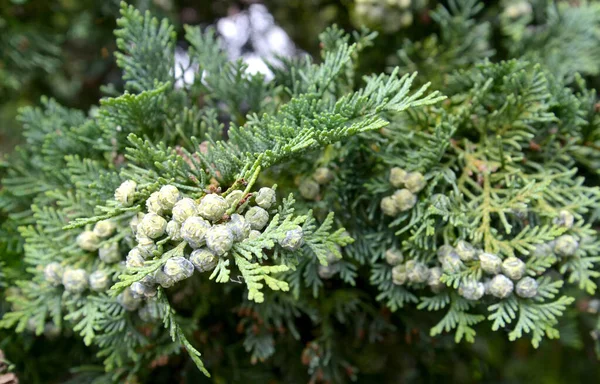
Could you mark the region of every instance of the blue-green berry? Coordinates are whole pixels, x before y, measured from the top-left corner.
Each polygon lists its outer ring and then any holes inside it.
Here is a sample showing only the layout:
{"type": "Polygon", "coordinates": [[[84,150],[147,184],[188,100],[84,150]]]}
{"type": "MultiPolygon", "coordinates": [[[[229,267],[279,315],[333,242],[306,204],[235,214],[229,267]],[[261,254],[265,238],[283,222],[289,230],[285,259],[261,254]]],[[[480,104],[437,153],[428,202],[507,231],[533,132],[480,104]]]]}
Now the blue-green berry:
{"type": "Polygon", "coordinates": [[[455,250],[459,256],[461,260],[467,262],[475,259],[478,253],[476,248],[468,242],[463,240],[459,240],[456,245],[455,250]]]}
{"type": "Polygon", "coordinates": [[[304,243],[304,237],[303,239],[304,234],[302,229],[300,226],[296,226],[295,228],[287,231],[283,239],[278,240],[280,246],[285,249],[291,251],[295,251],[299,249],[304,243]]]}
{"type": "Polygon", "coordinates": [[[524,262],[516,257],[512,256],[505,259],[502,264],[502,273],[506,276],[513,280],[520,280],[524,275],[526,270],[526,266],[524,262]]]}
{"type": "Polygon", "coordinates": [[[203,218],[213,222],[220,220],[226,212],[229,207],[226,201],[223,197],[216,194],[208,194],[202,198],[198,206],[198,214],[203,217],[203,218]]]}
{"type": "Polygon", "coordinates": [[[148,237],[152,239],[156,239],[164,235],[167,225],[167,221],[161,216],[152,212],[145,215],[142,220],[138,226],[138,234],[148,237]]]}
{"type": "Polygon", "coordinates": [[[177,202],[174,206],[172,210],[172,219],[179,223],[183,223],[189,218],[198,215],[198,207],[196,203],[190,198],[183,198],[177,202]]]}
{"type": "Polygon", "coordinates": [[[230,221],[226,224],[231,231],[234,237],[234,241],[241,241],[245,239],[249,236],[251,229],[251,225],[246,221],[245,217],[238,214],[232,214],[230,221]]]}
{"type": "Polygon", "coordinates": [[[519,281],[516,285],[515,291],[517,295],[523,298],[531,298],[536,296],[538,288],[538,284],[536,280],[531,277],[525,277],[519,281]]]}
{"type": "Polygon", "coordinates": [[[489,283],[489,293],[494,296],[501,299],[508,297],[512,292],[514,288],[513,282],[507,277],[502,274],[498,274],[492,278],[492,279],[489,283]]]}
{"type": "Polygon", "coordinates": [[[382,199],[380,203],[380,207],[384,215],[394,217],[398,214],[398,209],[396,205],[395,199],[391,196],[387,196],[382,199]]]}
{"type": "Polygon", "coordinates": [[[410,260],[406,262],[406,271],[409,282],[414,283],[424,283],[428,280],[430,272],[429,268],[423,263],[415,260],[410,260]]]}
{"type": "Polygon", "coordinates": [[[181,193],[179,191],[175,186],[169,185],[165,185],[159,190],[158,197],[158,201],[164,211],[171,211],[174,206],[181,197],[181,193]]]}
{"type": "Polygon", "coordinates": [[[205,272],[213,270],[217,266],[218,262],[218,257],[212,252],[205,248],[200,248],[193,251],[190,256],[189,259],[198,272],[205,272]]]}
{"type": "Polygon", "coordinates": [[[269,216],[268,212],[264,209],[256,206],[251,208],[246,212],[245,217],[246,221],[250,224],[251,228],[255,230],[262,230],[266,225],[269,221],[269,216]]]}
{"type": "Polygon", "coordinates": [[[476,301],[482,298],[485,292],[485,287],[483,283],[473,280],[468,280],[461,283],[459,287],[458,293],[463,297],[468,300],[476,301]]]}
{"type": "Polygon", "coordinates": [[[103,220],[96,223],[93,230],[94,234],[100,238],[106,238],[110,236],[114,233],[116,229],[116,225],[113,221],[109,220],[103,220]]]}
{"type": "Polygon", "coordinates": [[[300,194],[304,199],[311,200],[315,200],[318,196],[320,191],[320,187],[318,183],[311,179],[304,179],[299,186],[299,190],[300,194]]]}
{"type": "Polygon", "coordinates": [[[481,253],[479,256],[480,265],[483,271],[490,274],[497,274],[501,272],[502,268],[502,260],[498,256],[488,253],[481,253]]]}
{"type": "Polygon", "coordinates": [[[404,185],[404,181],[407,174],[407,173],[404,169],[397,167],[395,167],[390,170],[390,173],[389,180],[393,187],[394,187],[398,188],[403,186],[404,185]]]}
{"type": "Polygon", "coordinates": [[[391,248],[393,249],[388,249],[385,253],[385,259],[388,264],[392,266],[395,266],[403,262],[404,258],[402,252],[395,248],[391,248]]]}
{"type": "Polygon", "coordinates": [[[76,239],[77,245],[82,249],[86,251],[95,251],[99,248],[100,240],[98,236],[92,231],[85,231],[80,233],[76,239]]]}
{"type": "Polygon", "coordinates": [[[167,223],[166,230],[166,232],[170,240],[177,242],[182,241],[183,239],[181,235],[181,224],[173,220],[172,220],[167,223]]]}
{"type": "Polygon", "coordinates": [[[125,310],[129,311],[133,311],[137,309],[140,305],[142,301],[139,297],[135,296],[128,286],[122,293],[117,296],[117,301],[125,310]]]}
{"type": "Polygon", "coordinates": [[[52,262],[47,265],[44,269],[44,275],[45,279],[49,284],[53,286],[57,286],[61,284],[64,270],[60,263],[52,262]]]}
{"type": "Polygon", "coordinates": [[[276,203],[276,192],[272,188],[264,187],[257,192],[255,199],[256,204],[260,207],[264,209],[268,209],[276,203]]]}
{"type": "Polygon", "coordinates": [[[557,255],[566,257],[575,255],[579,246],[579,242],[571,235],[562,235],[555,240],[554,251],[557,255]]]}
{"type": "Polygon", "coordinates": [[[134,247],[136,248],[131,249],[128,254],[126,258],[126,267],[129,268],[139,268],[143,266],[145,260],[139,249],[140,248],[134,247]]]}
{"type": "Polygon", "coordinates": [[[86,290],[88,286],[88,276],[87,272],[83,269],[73,269],[69,268],[64,271],[62,281],[66,291],[74,293],[80,293],[86,290]]]}
{"type": "Polygon", "coordinates": [[[110,277],[105,271],[99,270],[90,274],[89,279],[89,285],[91,290],[99,292],[104,291],[108,289],[110,285],[110,277]]]}
{"type": "Polygon", "coordinates": [[[112,242],[108,244],[105,244],[99,249],[98,254],[100,260],[105,263],[115,263],[121,261],[121,255],[119,249],[118,242],[112,242]]]}
{"type": "Polygon", "coordinates": [[[208,248],[216,255],[220,256],[225,254],[232,248],[234,240],[234,235],[231,229],[226,225],[221,224],[214,226],[207,231],[206,236],[206,244],[208,248]]]}
{"type": "Polygon", "coordinates": [[[192,248],[198,248],[204,244],[207,231],[211,228],[210,223],[202,218],[197,216],[193,216],[188,218],[182,225],[180,230],[181,236],[192,248]]]}
{"type": "Polygon", "coordinates": [[[137,184],[131,180],[127,180],[120,185],[115,191],[114,197],[116,201],[120,203],[123,206],[127,207],[132,205],[137,184]]]}
{"type": "Polygon", "coordinates": [[[408,276],[405,264],[399,264],[392,268],[392,280],[393,284],[398,285],[405,285],[408,279],[408,276]]]}
{"type": "Polygon", "coordinates": [[[424,176],[419,172],[410,172],[405,176],[404,181],[404,187],[412,193],[415,194],[421,191],[426,185],[426,181],[424,176]]]}
{"type": "Polygon", "coordinates": [[[417,201],[417,196],[407,189],[401,189],[393,193],[392,197],[399,212],[403,212],[407,211],[413,208],[417,201]]]}
{"type": "Polygon", "coordinates": [[[163,268],[164,273],[171,278],[176,282],[189,278],[193,274],[194,268],[193,264],[188,260],[183,257],[173,257],[166,262],[163,268]]]}

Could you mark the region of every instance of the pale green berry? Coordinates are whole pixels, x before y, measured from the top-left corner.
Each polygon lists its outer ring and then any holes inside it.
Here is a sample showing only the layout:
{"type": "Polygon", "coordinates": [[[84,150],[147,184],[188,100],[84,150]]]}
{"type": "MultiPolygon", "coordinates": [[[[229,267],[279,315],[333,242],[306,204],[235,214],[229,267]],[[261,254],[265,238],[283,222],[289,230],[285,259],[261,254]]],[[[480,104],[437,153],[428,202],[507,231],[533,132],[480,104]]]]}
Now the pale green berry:
{"type": "Polygon", "coordinates": [[[208,248],[214,253],[219,256],[223,255],[231,249],[233,245],[234,239],[234,235],[231,229],[226,225],[216,225],[209,229],[206,234],[206,244],[208,248]]]}
{"type": "Polygon", "coordinates": [[[485,287],[483,283],[476,281],[472,280],[468,280],[461,283],[458,290],[459,295],[463,297],[468,300],[476,301],[482,298],[485,292],[485,287]]]}
{"type": "Polygon", "coordinates": [[[553,221],[554,224],[560,226],[570,229],[573,227],[574,223],[574,215],[570,212],[566,210],[561,210],[558,215],[553,221]]]}
{"type": "Polygon", "coordinates": [[[393,217],[397,215],[398,213],[398,209],[394,198],[390,196],[386,197],[385,197],[381,200],[380,207],[384,215],[393,217]]]}
{"type": "Polygon", "coordinates": [[[481,253],[479,256],[480,265],[483,271],[490,274],[497,274],[501,272],[502,268],[502,260],[498,256],[488,253],[481,253]]]}
{"type": "Polygon", "coordinates": [[[125,310],[129,311],[133,311],[137,309],[140,305],[142,301],[139,297],[136,297],[128,286],[122,293],[117,296],[117,301],[125,310]]]}
{"type": "Polygon", "coordinates": [[[272,188],[264,187],[257,192],[255,199],[256,204],[260,207],[264,209],[269,209],[272,205],[276,203],[276,192],[272,188]]]}
{"type": "Polygon", "coordinates": [[[223,197],[216,194],[208,194],[202,198],[198,206],[198,214],[204,218],[211,221],[217,221],[221,219],[226,212],[229,207],[226,201],[223,197]]]}
{"type": "Polygon", "coordinates": [[[47,265],[44,269],[44,275],[45,279],[49,284],[53,286],[57,286],[61,284],[64,271],[60,263],[52,262],[47,265]]]}
{"type": "Polygon", "coordinates": [[[228,207],[232,207],[234,203],[240,202],[244,195],[244,192],[240,190],[235,190],[231,192],[225,197],[228,207]]]}
{"type": "Polygon", "coordinates": [[[153,240],[147,237],[139,236],[136,237],[138,243],[137,244],[137,248],[140,253],[142,257],[147,258],[151,257],[158,247],[157,246],[153,240]]]}
{"type": "Polygon", "coordinates": [[[178,242],[183,240],[180,230],[181,230],[181,224],[173,220],[172,220],[167,223],[166,230],[166,232],[169,238],[173,241],[178,242]]]}
{"type": "Polygon", "coordinates": [[[101,292],[99,291],[104,291],[108,289],[110,285],[110,277],[105,271],[99,270],[90,274],[89,279],[89,285],[91,290],[101,292]]]}
{"type": "Polygon", "coordinates": [[[385,253],[385,259],[388,264],[392,266],[398,265],[399,264],[403,262],[404,258],[402,253],[399,249],[391,248],[393,249],[388,249],[385,253]]]}
{"type": "Polygon", "coordinates": [[[73,269],[69,268],[64,271],[62,281],[66,291],[74,293],[80,293],[84,291],[88,286],[88,276],[87,272],[83,269],[73,269]]]}
{"type": "Polygon", "coordinates": [[[164,312],[163,305],[155,300],[152,299],[147,301],[146,305],[142,306],[138,311],[138,315],[143,322],[149,323],[153,323],[158,321],[162,319],[164,312]]]}
{"type": "Polygon", "coordinates": [[[516,257],[512,256],[505,259],[502,264],[502,273],[506,276],[513,280],[520,280],[524,275],[526,270],[526,266],[524,262],[516,257]]]}
{"type": "Polygon", "coordinates": [[[319,194],[320,190],[320,186],[316,181],[309,179],[305,179],[300,183],[299,188],[300,195],[304,198],[308,200],[315,200],[319,194]]]}
{"type": "Polygon", "coordinates": [[[456,245],[455,249],[456,253],[457,253],[462,261],[470,261],[476,258],[477,254],[477,251],[475,247],[474,247],[469,243],[463,240],[459,240],[456,245]]]}
{"type": "Polygon", "coordinates": [[[193,251],[190,256],[189,259],[198,272],[205,272],[213,270],[217,266],[218,262],[218,257],[213,254],[212,252],[205,248],[201,248],[193,251]]]}
{"type": "Polygon", "coordinates": [[[295,251],[299,249],[304,243],[303,232],[302,228],[299,226],[295,226],[295,228],[287,231],[283,239],[279,239],[278,242],[281,247],[289,251],[295,251]]]}
{"type": "Polygon", "coordinates": [[[426,185],[426,181],[424,176],[419,172],[409,172],[404,179],[404,185],[411,193],[415,194],[421,191],[426,185]]]}
{"type": "Polygon", "coordinates": [[[408,279],[408,276],[406,268],[406,265],[402,264],[400,264],[392,268],[392,280],[393,284],[398,285],[405,285],[408,279]]]}
{"type": "Polygon", "coordinates": [[[251,240],[256,238],[260,236],[261,234],[261,232],[257,230],[251,230],[249,234],[248,239],[251,240]]]}
{"type": "Polygon", "coordinates": [[[198,248],[204,244],[206,233],[211,226],[209,222],[198,216],[194,216],[189,218],[182,224],[180,232],[183,239],[193,248],[198,248]]]}
{"type": "Polygon", "coordinates": [[[232,214],[230,221],[226,224],[231,231],[234,237],[234,241],[241,241],[245,239],[250,235],[251,227],[244,217],[238,214],[232,214]]]}
{"type": "Polygon", "coordinates": [[[139,212],[134,216],[133,216],[130,222],[130,228],[134,236],[135,235],[137,234],[137,229],[139,225],[139,224],[145,215],[141,212],[139,212]]]}
{"type": "Polygon", "coordinates": [[[159,192],[153,192],[146,201],[146,207],[148,211],[148,212],[160,215],[164,214],[164,210],[162,205],[159,200],[159,192]]]}
{"type": "Polygon", "coordinates": [[[157,291],[155,286],[145,284],[139,281],[131,284],[130,288],[133,295],[140,298],[153,297],[157,294],[157,291]]]}
{"type": "Polygon", "coordinates": [[[442,271],[440,267],[434,267],[430,269],[429,279],[428,277],[427,283],[434,293],[439,293],[445,286],[445,284],[441,282],[442,271]]]}
{"type": "Polygon", "coordinates": [[[407,174],[407,173],[404,169],[397,167],[395,167],[390,170],[389,182],[393,185],[391,186],[398,188],[403,186],[404,185],[404,181],[407,174]]]}
{"type": "Polygon", "coordinates": [[[120,185],[115,191],[114,198],[118,202],[123,206],[127,207],[132,205],[137,184],[131,180],[127,180],[120,185]]]}
{"type": "Polygon", "coordinates": [[[554,251],[557,255],[562,256],[572,256],[576,253],[579,246],[578,242],[573,236],[569,235],[562,235],[555,240],[554,251]]]}
{"type": "Polygon", "coordinates": [[[414,283],[424,283],[428,280],[430,272],[429,268],[423,263],[415,260],[410,260],[406,262],[406,269],[407,275],[409,282],[414,283]]]}
{"type": "Polygon", "coordinates": [[[525,277],[519,281],[516,285],[515,291],[518,296],[525,298],[532,298],[537,294],[538,284],[534,278],[530,277],[525,277]]]}
{"type": "Polygon", "coordinates": [[[490,294],[498,298],[502,299],[508,297],[512,293],[514,286],[513,282],[507,277],[501,274],[498,274],[492,278],[492,279],[489,283],[489,290],[490,294]]]}
{"type": "Polygon", "coordinates": [[[152,239],[156,239],[164,235],[167,225],[167,221],[161,216],[155,213],[150,213],[146,214],[138,226],[138,234],[148,237],[152,239]]]}
{"type": "Polygon", "coordinates": [[[400,212],[408,211],[414,207],[417,201],[417,196],[411,192],[407,189],[400,189],[395,192],[392,197],[393,197],[396,207],[400,212]]]}
{"type": "Polygon", "coordinates": [[[313,174],[313,178],[318,184],[323,185],[328,183],[333,179],[334,175],[332,171],[329,168],[325,167],[318,167],[313,174]]]}
{"type": "Polygon", "coordinates": [[[441,245],[443,246],[439,247],[436,253],[439,261],[441,262],[449,255],[455,252],[458,257],[458,255],[453,247],[449,245],[441,245]]]}
{"type": "Polygon", "coordinates": [[[464,268],[464,264],[456,252],[452,248],[452,251],[446,254],[439,259],[442,265],[442,269],[445,273],[450,274],[454,274],[460,272],[464,268]]]}
{"type": "Polygon", "coordinates": [[[537,244],[534,249],[530,254],[531,256],[536,257],[546,257],[554,254],[554,251],[552,245],[548,243],[540,243],[542,244],[537,244]]]}
{"type": "Polygon", "coordinates": [[[159,269],[154,274],[154,278],[157,284],[164,288],[168,288],[172,287],[175,283],[177,281],[171,277],[163,272],[163,270],[159,269]]]}
{"type": "Polygon", "coordinates": [[[318,268],[318,274],[321,279],[328,279],[332,278],[335,274],[339,272],[340,268],[339,264],[332,264],[327,266],[323,265],[319,265],[318,268]]]}
{"type": "Polygon", "coordinates": [[[98,254],[100,260],[105,263],[115,263],[121,261],[121,255],[119,251],[119,247],[117,242],[113,242],[108,244],[105,244],[99,249],[98,254]]]}
{"type": "Polygon", "coordinates": [[[173,257],[166,262],[163,268],[164,273],[171,278],[176,282],[189,278],[193,274],[194,268],[193,264],[188,260],[183,257],[173,257]]]}
{"type": "Polygon", "coordinates": [[[93,230],[94,234],[100,238],[106,238],[110,236],[114,233],[116,229],[116,225],[113,221],[109,220],[103,220],[96,223],[93,230]]]}
{"type": "Polygon", "coordinates": [[[136,248],[131,249],[128,254],[126,258],[126,267],[129,268],[139,268],[143,266],[145,260],[138,247],[134,247],[136,248]]]}
{"type": "Polygon", "coordinates": [[[185,222],[188,218],[195,216],[198,214],[197,208],[197,204],[190,198],[183,198],[177,202],[174,206],[172,210],[172,219],[177,222],[181,223],[185,222]]]}
{"type": "Polygon", "coordinates": [[[161,206],[163,210],[171,211],[175,204],[181,198],[181,194],[178,189],[174,186],[170,185],[165,185],[159,190],[158,197],[158,201],[161,206]]]}
{"type": "Polygon", "coordinates": [[[84,231],[77,236],[76,242],[78,246],[82,249],[86,251],[96,251],[99,247],[100,240],[94,232],[90,231],[84,231]]]}
{"type": "Polygon", "coordinates": [[[255,230],[262,230],[266,225],[269,221],[269,213],[264,209],[256,206],[251,208],[246,212],[245,217],[246,221],[250,224],[251,228],[255,230]]]}

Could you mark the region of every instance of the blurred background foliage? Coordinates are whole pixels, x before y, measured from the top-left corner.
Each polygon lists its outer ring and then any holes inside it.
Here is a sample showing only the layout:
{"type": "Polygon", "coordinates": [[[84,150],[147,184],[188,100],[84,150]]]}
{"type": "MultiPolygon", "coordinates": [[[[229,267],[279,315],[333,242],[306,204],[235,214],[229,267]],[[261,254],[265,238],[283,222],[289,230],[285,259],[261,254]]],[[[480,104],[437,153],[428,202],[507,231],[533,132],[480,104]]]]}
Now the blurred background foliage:
{"type": "MultiPolygon", "coordinates": [[[[104,86],[123,87],[113,54],[116,48],[113,32],[119,11],[119,0],[0,0],[0,162],[3,154],[11,151],[20,139],[20,126],[16,118],[19,107],[37,104],[43,94],[54,98],[61,104],[86,110],[97,102],[104,86]]],[[[584,345],[575,329],[561,329],[561,342],[546,342],[535,351],[526,339],[511,344],[503,334],[490,332],[478,338],[475,344],[456,344],[447,337],[433,341],[422,331],[423,314],[415,310],[406,310],[402,315],[404,323],[385,340],[386,352],[382,353],[380,344],[348,345],[360,352],[362,383],[396,382],[524,382],[531,383],[596,382],[600,376],[600,367],[592,347],[584,345]]],[[[406,40],[418,41],[437,32],[428,12],[442,2],[428,0],[261,0],[299,49],[314,56],[318,55],[318,33],[334,22],[348,31],[364,25],[379,31],[380,35],[363,59],[359,74],[385,71],[396,65],[411,67],[396,53],[402,48],[418,51],[419,47],[407,45],[406,40]]],[[[232,325],[219,327],[218,322],[235,322],[228,309],[213,305],[215,325],[205,331],[207,343],[200,348],[213,368],[214,382],[264,382],[281,376],[281,372],[269,372],[266,365],[254,365],[248,360],[240,335],[223,333],[232,325]],[[235,377],[232,372],[248,372],[245,378],[235,377]]],[[[15,370],[22,373],[22,382],[65,382],[55,374],[87,360],[88,350],[80,343],[65,337],[48,342],[26,334],[26,351],[5,350],[7,357],[25,353],[29,358],[15,370]]],[[[209,26],[221,18],[233,15],[260,1],[208,0],[131,0],[139,10],[150,10],[159,17],[167,17],[181,32],[183,24],[209,26]]],[[[478,18],[482,21],[489,20],[494,47],[480,47],[495,51],[494,60],[525,54],[523,47],[502,45],[502,37],[507,33],[497,21],[499,12],[520,11],[515,5],[526,3],[521,1],[485,1],[486,7],[478,18]]],[[[158,361],[150,382],[167,382],[174,368],[181,370],[186,383],[208,382],[183,354],[178,368],[172,361],[163,368],[158,361]]],[[[409,70],[417,69],[438,88],[443,87],[444,79],[435,77],[444,62],[441,55],[433,61],[424,59],[409,70]]],[[[544,24],[546,0],[534,0],[527,3],[534,18],[534,23],[544,24]]],[[[301,382],[306,370],[299,355],[296,367],[289,367],[288,376],[298,372],[288,383],[301,382]]],[[[586,75],[587,83],[597,89],[600,83],[593,67],[586,75]]],[[[10,344],[11,335],[4,331],[0,335],[0,349],[10,344]]],[[[581,311],[598,311],[584,302],[578,304],[581,311]]],[[[547,52],[531,53],[533,60],[547,52]]],[[[582,328],[593,328],[592,324],[582,324],[582,328]]],[[[304,353],[312,353],[308,344],[304,353]]],[[[374,287],[357,287],[369,291],[374,287]]],[[[188,308],[192,312],[200,309],[188,308]]]]}

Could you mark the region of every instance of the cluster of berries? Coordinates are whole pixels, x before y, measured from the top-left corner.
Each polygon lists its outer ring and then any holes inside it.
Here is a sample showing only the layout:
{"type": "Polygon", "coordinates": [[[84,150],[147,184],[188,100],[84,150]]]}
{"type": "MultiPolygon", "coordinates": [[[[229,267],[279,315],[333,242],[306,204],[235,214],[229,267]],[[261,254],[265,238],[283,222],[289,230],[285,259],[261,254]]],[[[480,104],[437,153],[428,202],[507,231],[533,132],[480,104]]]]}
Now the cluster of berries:
{"type": "MultiPolygon", "coordinates": [[[[128,253],[126,260],[127,268],[142,268],[147,260],[156,256],[157,242],[171,249],[185,241],[186,245],[185,256],[176,256],[168,259],[162,268],[131,285],[129,289],[123,292],[123,300],[135,307],[136,299],[155,297],[158,286],[168,288],[179,282],[192,276],[194,271],[205,272],[213,270],[217,265],[220,258],[225,258],[237,242],[249,241],[258,238],[271,220],[269,210],[276,204],[276,194],[274,189],[265,187],[256,192],[251,199],[238,190],[234,190],[225,197],[215,193],[208,194],[197,201],[184,195],[174,185],[165,185],[158,191],[151,194],[146,203],[147,214],[141,213],[132,220],[131,227],[138,244],[128,253]],[[228,214],[232,210],[237,213],[228,214]]],[[[303,230],[299,225],[287,232],[278,242],[283,249],[294,251],[300,248],[304,243],[303,230]]],[[[136,189],[129,188],[125,194],[123,189],[118,189],[115,198],[125,205],[136,189]]]]}
{"type": "Polygon", "coordinates": [[[398,167],[393,167],[390,172],[389,180],[393,187],[398,188],[392,196],[388,196],[383,198],[380,204],[380,208],[385,215],[394,217],[401,213],[409,210],[413,208],[417,201],[417,195],[426,185],[425,177],[419,172],[407,172],[403,169],[398,167]]]}
{"type": "Polygon", "coordinates": [[[444,285],[440,280],[443,271],[438,267],[428,268],[425,263],[413,259],[404,262],[404,256],[400,250],[393,248],[387,250],[385,254],[385,259],[388,264],[392,266],[392,282],[397,285],[416,284],[423,284],[425,283],[436,293],[441,291],[444,285]]]}

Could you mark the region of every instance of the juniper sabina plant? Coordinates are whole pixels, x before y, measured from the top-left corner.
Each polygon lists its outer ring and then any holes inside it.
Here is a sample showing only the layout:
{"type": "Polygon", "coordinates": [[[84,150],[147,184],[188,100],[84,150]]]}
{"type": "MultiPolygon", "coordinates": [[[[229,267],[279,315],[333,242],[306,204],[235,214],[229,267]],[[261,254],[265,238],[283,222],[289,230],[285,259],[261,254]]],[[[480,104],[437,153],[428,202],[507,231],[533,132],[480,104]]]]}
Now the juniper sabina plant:
{"type": "Polygon", "coordinates": [[[510,57],[492,62],[491,25],[476,18],[482,6],[474,1],[456,1],[431,13],[441,32],[420,42],[406,43],[394,58],[399,65],[387,73],[356,79],[361,56],[377,41],[375,32],[347,34],[333,26],[321,34],[321,60],[285,59],[272,65],[273,81],[246,72],[244,63],[228,61],[213,31],[185,26],[191,68],[197,74],[192,84],[174,77],[174,27],[123,4],[117,30],[117,62],[123,72],[125,92],[107,97],[85,114],[44,98],[41,106],[20,111],[26,142],[7,162],[0,202],[4,215],[1,239],[5,252],[0,278],[9,306],[0,323],[3,328],[53,338],[74,333],[91,352],[85,363],[103,362],[103,370],[79,368],[77,377],[109,381],[147,379],[157,367],[174,363],[182,349],[206,376],[228,355],[227,344],[241,342],[249,361],[275,364],[292,377],[292,366],[301,363],[312,381],[342,382],[359,376],[370,347],[410,323],[428,346],[450,333],[457,342],[474,342],[480,329],[490,328],[512,341],[527,337],[536,348],[548,338],[559,339],[562,322],[576,321],[575,297],[584,300],[596,292],[600,243],[597,232],[600,122],[595,91],[586,88],[584,77],[599,73],[599,51],[591,49],[578,61],[562,60],[568,71],[541,44],[561,46],[560,37],[581,16],[598,29],[600,11],[594,6],[548,8],[539,36],[524,29],[532,14],[503,12],[499,20],[510,57]],[[358,334],[355,354],[344,344],[358,334]],[[430,90],[429,78],[444,95],[430,90]]]}

